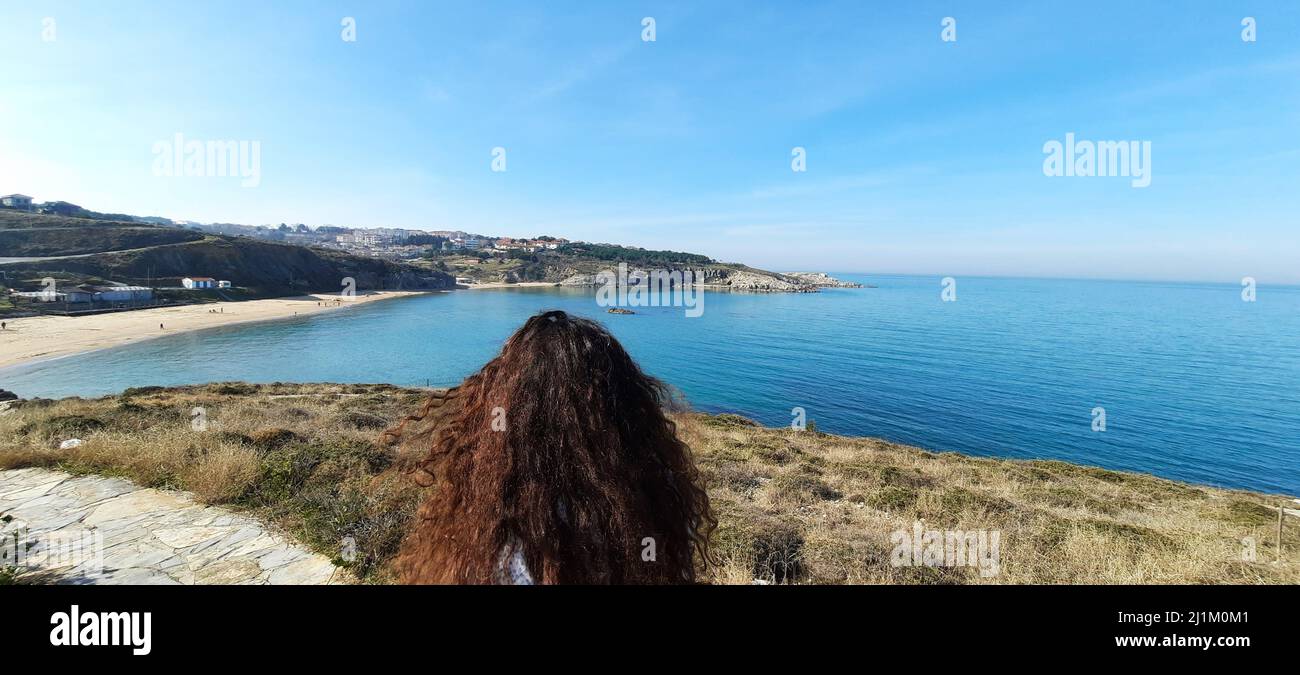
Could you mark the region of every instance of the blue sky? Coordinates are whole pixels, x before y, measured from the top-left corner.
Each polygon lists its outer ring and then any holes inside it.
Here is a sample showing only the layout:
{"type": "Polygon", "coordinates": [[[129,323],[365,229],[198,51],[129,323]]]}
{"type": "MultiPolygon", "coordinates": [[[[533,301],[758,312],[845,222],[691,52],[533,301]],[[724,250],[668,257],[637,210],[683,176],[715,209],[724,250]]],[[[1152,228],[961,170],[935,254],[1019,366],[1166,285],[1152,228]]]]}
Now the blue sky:
{"type": "Polygon", "coordinates": [[[332,224],[466,230],[505,235],[541,234],[691,251],[772,269],[1204,280],[1300,283],[1300,9],[1292,2],[859,2],[839,3],[513,3],[251,2],[193,3],[5,2],[0,29],[0,191],[71,201],[92,209],[211,222],[332,224]],[[1138,190],[1121,177],[1045,177],[1043,144],[1071,132],[1081,139],[1151,141],[1152,185],[1138,190]],[[242,188],[237,177],[156,177],[152,145],[179,132],[189,139],[259,141],[261,185],[242,188]],[[507,149],[507,172],[491,172],[492,147],[507,149]],[[941,20],[957,19],[957,42],[941,41],[941,20]],[[807,172],[791,171],[791,149],[807,150],[807,172]],[[343,42],[340,21],[355,16],[358,40],[343,42]],[[1245,16],[1257,19],[1257,42],[1240,39],[1245,16]],[[655,17],[656,41],[642,42],[642,19],[655,17]],[[55,40],[42,40],[46,17],[54,19],[55,40]]]}

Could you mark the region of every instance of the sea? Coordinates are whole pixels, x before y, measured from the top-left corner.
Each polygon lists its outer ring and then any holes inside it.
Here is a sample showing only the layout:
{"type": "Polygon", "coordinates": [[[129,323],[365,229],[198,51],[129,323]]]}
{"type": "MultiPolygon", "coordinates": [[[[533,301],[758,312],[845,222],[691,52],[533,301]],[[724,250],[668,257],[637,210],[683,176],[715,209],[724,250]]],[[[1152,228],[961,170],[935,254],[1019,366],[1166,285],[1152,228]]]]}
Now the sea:
{"type": "Polygon", "coordinates": [[[537,311],[559,308],[606,324],[644,369],[672,386],[696,411],[737,413],[771,426],[788,426],[802,417],[822,432],[878,437],[931,450],[1003,458],[1060,460],[1226,487],[1300,496],[1300,287],[1260,285],[1249,302],[1238,284],[838,274],[865,286],[801,294],[705,292],[698,312],[682,306],[630,307],[636,314],[609,314],[591,289],[536,287],[444,292],[369,303],[339,311],[179,334],[0,371],[0,386],[24,397],[99,396],[132,387],[226,381],[387,383],[416,386],[453,386],[494,356],[508,336],[537,311]]]}

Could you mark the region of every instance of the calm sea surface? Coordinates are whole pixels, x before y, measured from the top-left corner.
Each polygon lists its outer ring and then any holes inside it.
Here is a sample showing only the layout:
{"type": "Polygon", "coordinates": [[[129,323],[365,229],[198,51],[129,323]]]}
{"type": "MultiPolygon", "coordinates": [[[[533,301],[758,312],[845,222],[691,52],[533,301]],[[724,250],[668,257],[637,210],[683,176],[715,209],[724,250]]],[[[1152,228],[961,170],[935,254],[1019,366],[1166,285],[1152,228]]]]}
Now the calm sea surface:
{"type": "Polygon", "coordinates": [[[843,277],[879,287],[829,290],[816,294],[705,294],[703,317],[686,319],[682,308],[636,308],[637,315],[607,315],[588,290],[542,288],[464,291],[377,302],[329,314],[177,335],[0,372],[0,386],[26,396],[106,395],[131,386],[199,383],[218,380],[380,382],[408,385],[453,385],[494,355],[508,335],[538,310],[560,308],[607,324],[645,369],[680,389],[697,410],[737,412],[770,425],[788,425],[793,407],[802,407],[823,432],[875,436],[932,449],[1000,457],[1057,459],[1210,484],[1300,495],[1300,288],[1260,286],[1257,303],[1244,303],[1236,285],[973,278],[959,278],[957,302],[941,302],[939,277],[843,277]],[[1105,408],[1106,431],[1091,430],[1095,407],[1105,408]]]}

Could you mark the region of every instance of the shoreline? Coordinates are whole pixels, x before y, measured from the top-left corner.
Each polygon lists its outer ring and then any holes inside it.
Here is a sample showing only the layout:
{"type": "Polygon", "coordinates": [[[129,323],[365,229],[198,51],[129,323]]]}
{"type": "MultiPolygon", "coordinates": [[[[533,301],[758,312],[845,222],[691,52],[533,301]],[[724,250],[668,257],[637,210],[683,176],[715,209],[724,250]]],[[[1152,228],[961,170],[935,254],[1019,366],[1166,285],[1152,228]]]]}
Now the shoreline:
{"type": "Polygon", "coordinates": [[[0,332],[0,371],[85,353],[142,342],[164,336],[226,326],[278,320],[339,310],[383,300],[427,294],[435,291],[375,291],[355,296],[354,300],[331,304],[340,297],[332,294],[316,294],[242,301],[170,306],[78,317],[55,316],[51,315],[5,319],[8,328],[0,332]]]}
{"type": "Polygon", "coordinates": [[[354,300],[338,304],[316,305],[339,300],[339,295],[321,293],[252,300],[180,305],[74,317],[47,315],[3,319],[8,327],[0,333],[0,372],[86,353],[133,344],[173,334],[200,331],[213,328],[278,320],[342,309],[383,300],[451,291],[530,287],[557,287],[554,282],[524,282],[516,283],[493,282],[484,284],[460,285],[450,289],[415,291],[372,291],[356,295],[354,300]]]}
{"type": "MultiPolygon", "coordinates": [[[[373,291],[357,295],[354,300],[337,305],[316,305],[337,300],[339,295],[322,293],[251,300],[179,305],[75,317],[47,315],[3,319],[8,326],[0,332],[0,372],[77,355],[137,343],[171,334],[199,331],[212,328],[291,318],[295,316],[324,312],[386,299],[457,290],[484,290],[518,288],[560,288],[566,286],[557,282],[488,282],[471,284],[458,284],[450,289],[418,291],[373,291]],[[159,322],[164,326],[161,330],[155,327],[159,322]]],[[[714,290],[731,289],[705,285],[714,290]]]]}

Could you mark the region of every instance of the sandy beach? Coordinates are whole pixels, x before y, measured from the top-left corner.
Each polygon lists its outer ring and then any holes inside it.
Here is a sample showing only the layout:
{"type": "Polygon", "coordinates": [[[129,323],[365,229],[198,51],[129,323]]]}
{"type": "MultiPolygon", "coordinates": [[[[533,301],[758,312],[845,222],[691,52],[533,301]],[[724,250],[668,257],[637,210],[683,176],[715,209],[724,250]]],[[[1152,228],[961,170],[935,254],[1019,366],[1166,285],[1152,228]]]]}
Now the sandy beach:
{"type": "Polygon", "coordinates": [[[82,352],[127,344],[186,331],[318,313],[344,311],[348,308],[375,301],[420,294],[406,291],[383,291],[357,295],[354,299],[337,302],[340,296],[323,294],[236,302],[175,306],[77,317],[43,316],[5,319],[6,328],[0,332],[0,368],[8,367],[82,352]]]}

